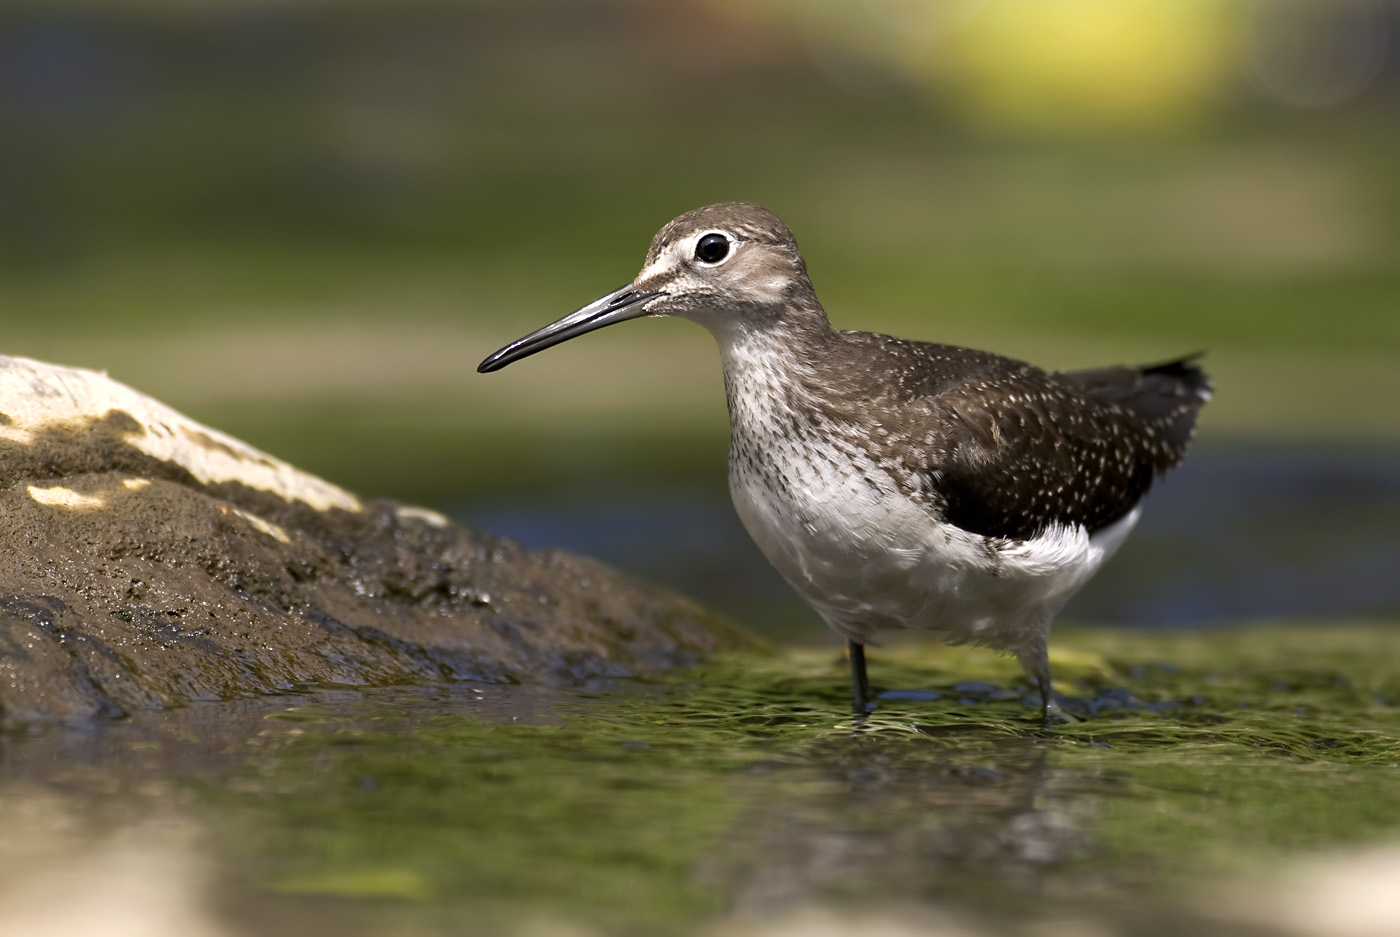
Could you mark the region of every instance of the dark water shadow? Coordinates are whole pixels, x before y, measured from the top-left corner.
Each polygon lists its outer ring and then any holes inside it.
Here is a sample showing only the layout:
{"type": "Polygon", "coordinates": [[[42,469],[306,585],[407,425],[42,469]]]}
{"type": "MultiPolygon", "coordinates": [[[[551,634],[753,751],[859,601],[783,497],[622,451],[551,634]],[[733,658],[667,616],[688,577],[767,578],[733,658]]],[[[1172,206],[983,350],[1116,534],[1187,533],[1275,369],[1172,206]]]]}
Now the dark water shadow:
{"type": "MultiPolygon", "coordinates": [[[[1123,549],[1067,608],[1062,619],[1146,626],[1202,626],[1247,620],[1350,619],[1400,615],[1400,537],[1400,449],[1340,446],[1201,446],[1184,466],[1154,488],[1140,524],[1123,549]]],[[[513,504],[463,505],[454,513],[467,523],[521,540],[528,546],[556,546],[587,554],[684,591],[754,626],[791,635],[821,635],[821,625],[768,566],[736,520],[721,478],[706,489],[636,488],[576,491],[513,504]]]]}

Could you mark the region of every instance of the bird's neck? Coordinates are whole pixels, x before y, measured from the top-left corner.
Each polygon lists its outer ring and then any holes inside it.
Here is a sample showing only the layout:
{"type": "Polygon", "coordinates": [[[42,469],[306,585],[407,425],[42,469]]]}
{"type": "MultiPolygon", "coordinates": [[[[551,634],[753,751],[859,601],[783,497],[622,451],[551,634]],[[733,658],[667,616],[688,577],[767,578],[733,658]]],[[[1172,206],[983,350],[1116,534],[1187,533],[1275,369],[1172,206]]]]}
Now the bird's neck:
{"type": "Polygon", "coordinates": [[[759,323],[732,321],[711,330],[719,347],[732,426],[736,434],[765,432],[775,420],[787,420],[801,411],[803,402],[818,379],[829,349],[839,338],[818,307],[819,315],[759,323]]]}
{"type": "Polygon", "coordinates": [[[758,369],[799,374],[810,370],[837,336],[823,313],[819,309],[814,313],[795,315],[790,311],[768,318],[726,317],[706,324],[717,343],[726,374],[747,372],[758,369]]]}
{"type": "Polygon", "coordinates": [[[730,310],[697,320],[709,330],[716,340],[726,374],[747,372],[756,369],[797,373],[809,370],[837,338],[824,311],[808,291],[806,296],[796,299],[789,297],[785,303],[730,310]]]}

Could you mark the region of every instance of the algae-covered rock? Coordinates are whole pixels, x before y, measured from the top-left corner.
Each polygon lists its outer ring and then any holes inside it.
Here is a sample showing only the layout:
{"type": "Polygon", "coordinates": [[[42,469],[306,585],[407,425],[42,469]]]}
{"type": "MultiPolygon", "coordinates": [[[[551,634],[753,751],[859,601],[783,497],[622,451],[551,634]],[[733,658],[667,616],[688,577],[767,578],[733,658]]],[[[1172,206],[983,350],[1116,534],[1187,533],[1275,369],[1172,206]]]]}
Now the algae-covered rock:
{"type": "Polygon", "coordinates": [[[363,685],[445,680],[509,681],[578,680],[692,663],[705,653],[750,640],[721,620],[684,598],[635,582],[594,562],[557,552],[529,552],[508,541],[462,528],[431,511],[357,497],[205,426],[101,374],[0,355],[0,596],[0,724],[104,714],[285,690],[307,685],[363,685]]]}

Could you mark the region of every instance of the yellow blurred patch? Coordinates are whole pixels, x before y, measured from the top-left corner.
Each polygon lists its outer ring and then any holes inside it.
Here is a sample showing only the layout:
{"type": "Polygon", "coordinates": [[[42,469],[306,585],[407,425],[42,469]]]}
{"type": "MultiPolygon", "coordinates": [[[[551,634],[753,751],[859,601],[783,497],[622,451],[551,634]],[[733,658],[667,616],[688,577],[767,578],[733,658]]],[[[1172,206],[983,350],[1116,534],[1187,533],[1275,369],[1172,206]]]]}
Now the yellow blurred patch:
{"type": "Polygon", "coordinates": [[[765,0],[756,6],[732,0],[709,0],[740,19],[765,19],[769,28],[792,31],[806,40],[818,64],[830,61],[861,62],[913,82],[972,122],[994,129],[1055,135],[1082,133],[1155,131],[1187,124],[1213,107],[1210,94],[1232,78],[1236,22],[1243,5],[1237,0],[864,0],[858,3],[827,0],[765,0]]]}
{"type": "Polygon", "coordinates": [[[948,78],[952,97],[976,120],[1009,128],[1048,131],[1091,129],[1144,129],[1179,123],[1206,109],[1209,92],[1228,74],[1230,54],[1228,5],[1218,0],[1056,0],[1052,4],[1027,0],[989,0],[977,16],[945,37],[941,54],[930,48],[929,73],[948,78]]]}
{"type": "Polygon", "coordinates": [[[1072,673],[1077,676],[1083,676],[1091,674],[1100,675],[1107,674],[1110,669],[1107,659],[1100,653],[1056,644],[1052,633],[1048,654],[1053,674],[1057,677],[1063,675],[1067,677],[1072,673]]]}
{"type": "Polygon", "coordinates": [[[273,890],[287,894],[314,895],[348,898],[384,898],[414,900],[425,900],[431,897],[431,890],[420,874],[411,870],[399,868],[366,868],[353,870],[334,871],[286,879],[270,884],[273,890]]]}

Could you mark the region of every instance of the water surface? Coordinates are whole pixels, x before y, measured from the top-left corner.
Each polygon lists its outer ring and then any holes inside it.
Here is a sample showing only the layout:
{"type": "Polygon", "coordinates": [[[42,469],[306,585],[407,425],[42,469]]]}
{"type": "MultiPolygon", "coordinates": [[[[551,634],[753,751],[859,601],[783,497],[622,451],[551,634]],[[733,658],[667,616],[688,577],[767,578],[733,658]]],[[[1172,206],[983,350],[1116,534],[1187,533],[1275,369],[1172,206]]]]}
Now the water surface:
{"type": "MultiPolygon", "coordinates": [[[[73,876],[78,857],[115,856],[100,881],[144,867],[221,933],[463,934],[536,933],[545,925],[567,933],[679,934],[749,927],[817,910],[844,915],[952,915],[976,932],[1021,932],[1048,918],[1090,924],[1107,933],[1140,933],[1143,922],[1221,933],[1273,933],[1276,922],[1241,931],[1251,883],[1316,850],[1349,851],[1400,841],[1400,689],[1388,630],[1337,627],[1186,635],[1068,632],[1054,644],[1057,687],[1077,721],[1042,730],[1015,663],[981,650],[909,647],[872,655],[872,679],[887,694],[872,718],[858,722],[848,714],[843,661],[823,649],[730,657],[662,679],[544,690],[499,686],[452,686],[313,693],[138,715],[125,722],[49,729],[5,739],[0,757],[0,810],[22,881],[63,874],[78,905],[96,886],[73,876]]],[[[7,915],[14,890],[0,894],[0,925],[7,915]]]]}

